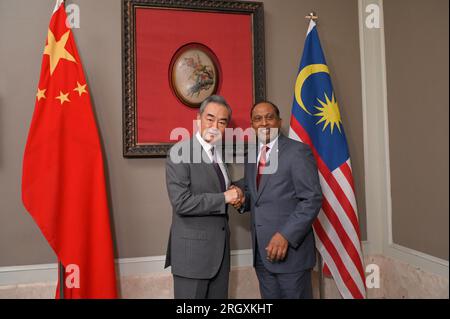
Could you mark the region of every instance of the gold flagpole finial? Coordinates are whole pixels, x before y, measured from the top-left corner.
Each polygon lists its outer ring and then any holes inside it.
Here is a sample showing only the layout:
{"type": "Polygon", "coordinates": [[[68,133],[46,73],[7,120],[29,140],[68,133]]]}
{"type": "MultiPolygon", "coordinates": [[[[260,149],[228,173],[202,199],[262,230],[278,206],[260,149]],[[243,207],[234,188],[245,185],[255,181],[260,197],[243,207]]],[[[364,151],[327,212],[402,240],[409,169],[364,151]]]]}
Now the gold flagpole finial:
{"type": "Polygon", "coordinates": [[[314,20],[314,21],[319,19],[318,18],[318,17],[315,12],[310,12],[309,15],[305,16],[305,19],[314,20]]]}

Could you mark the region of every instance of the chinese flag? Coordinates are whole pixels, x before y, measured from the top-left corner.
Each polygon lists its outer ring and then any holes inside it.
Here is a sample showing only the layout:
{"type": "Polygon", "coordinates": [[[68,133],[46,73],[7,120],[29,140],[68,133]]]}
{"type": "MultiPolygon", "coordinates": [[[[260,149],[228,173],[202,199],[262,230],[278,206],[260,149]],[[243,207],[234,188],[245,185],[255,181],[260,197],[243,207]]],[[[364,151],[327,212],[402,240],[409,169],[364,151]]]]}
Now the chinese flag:
{"type": "MultiPolygon", "coordinates": [[[[97,127],[90,100],[90,94],[72,32],[66,25],[67,18],[63,1],[59,0],[50,22],[46,44],[43,55],[40,79],[36,96],[36,103],[23,160],[22,199],[25,207],[35,220],[47,240],[66,269],[64,282],[57,285],[64,284],[64,298],[117,298],[113,250],[106,191],[102,153],[97,127]]],[[[59,299],[59,288],[55,296],[59,299]]]]}

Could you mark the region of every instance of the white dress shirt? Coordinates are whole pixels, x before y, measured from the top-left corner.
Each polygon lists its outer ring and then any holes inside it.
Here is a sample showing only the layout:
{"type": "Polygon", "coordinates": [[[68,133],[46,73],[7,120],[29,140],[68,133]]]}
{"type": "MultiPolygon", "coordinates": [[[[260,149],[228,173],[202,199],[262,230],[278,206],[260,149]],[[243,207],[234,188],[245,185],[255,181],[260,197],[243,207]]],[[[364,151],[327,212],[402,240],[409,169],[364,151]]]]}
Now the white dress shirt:
{"type": "Polygon", "coordinates": [[[261,157],[261,151],[263,147],[264,146],[268,146],[269,148],[270,149],[266,151],[266,163],[269,158],[270,154],[270,153],[272,150],[275,143],[277,142],[279,135],[274,139],[274,140],[267,144],[259,143],[259,149],[257,161],[257,162],[259,166],[260,155],[261,157]]]}
{"type": "Polygon", "coordinates": [[[228,176],[227,170],[224,163],[223,163],[220,152],[216,152],[216,146],[211,144],[207,142],[203,139],[198,131],[196,134],[196,137],[199,142],[206,153],[211,162],[215,161],[214,160],[211,150],[212,149],[214,148],[214,155],[223,175],[225,182],[226,189],[228,189],[230,185],[230,180],[228,176]]]}

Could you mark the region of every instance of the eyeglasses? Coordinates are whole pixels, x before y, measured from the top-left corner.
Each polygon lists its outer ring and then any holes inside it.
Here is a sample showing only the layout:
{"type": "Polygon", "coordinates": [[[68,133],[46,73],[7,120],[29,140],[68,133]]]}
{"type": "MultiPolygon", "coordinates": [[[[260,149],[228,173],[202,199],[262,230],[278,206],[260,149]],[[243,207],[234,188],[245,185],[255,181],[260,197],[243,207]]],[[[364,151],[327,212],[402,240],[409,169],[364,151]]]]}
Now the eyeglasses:
{"type": "Polygon", "coordinates": [[[264,119],[269,122],[271,122],[278,119],[278,117],[274,114],[268,114],[264,116],[257,115],[253,117],[252,118],[252,122],[256,123],[260,123],[264,119]]]}

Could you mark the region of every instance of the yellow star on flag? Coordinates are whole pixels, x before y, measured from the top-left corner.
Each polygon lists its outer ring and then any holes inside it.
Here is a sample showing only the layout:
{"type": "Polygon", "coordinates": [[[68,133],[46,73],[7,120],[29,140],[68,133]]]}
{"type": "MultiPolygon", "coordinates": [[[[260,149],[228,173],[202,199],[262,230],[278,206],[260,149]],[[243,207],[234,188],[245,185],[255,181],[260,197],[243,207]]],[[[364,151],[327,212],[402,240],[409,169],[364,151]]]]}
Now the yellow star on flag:
{"type": "Polygon", "coordinates": [[[39,102],[42,98],[46,99],[45,93],[46,91],[46,89],[40,90],[38,87],[38,91],[36,95],[36,96],[39,102]]]}
{"type": "Polygon", "coordinates": [[[70,34],[70,30],[65,33],[57,42],[55,36],[49,28],[48,33],[48,43],[44,51],[44,55],[49,55],[50,59],[50,72],[52,76],[60,60],[63,59],[76,63],[75,58],[64,48],[67,42],[70,34]]]}
{"type": "Polygon", "coordinates": [[[56,99],[60,100],[61,104],[61,105],[65,102],[70,102],[69,97],[68,99],[69,93],[65,94],[61,91],[60,90],[60,94],[57,98],[56,96],[56,99]]]}
{"type": "Polygon", "coordinates": [[[77,91],[80,97],[83,93],[85,93],[87,94],[86,87],[87,85],[86,84],[82,85],[77,81],[77,88],[74,89],[74,91],[77,91]]]}

